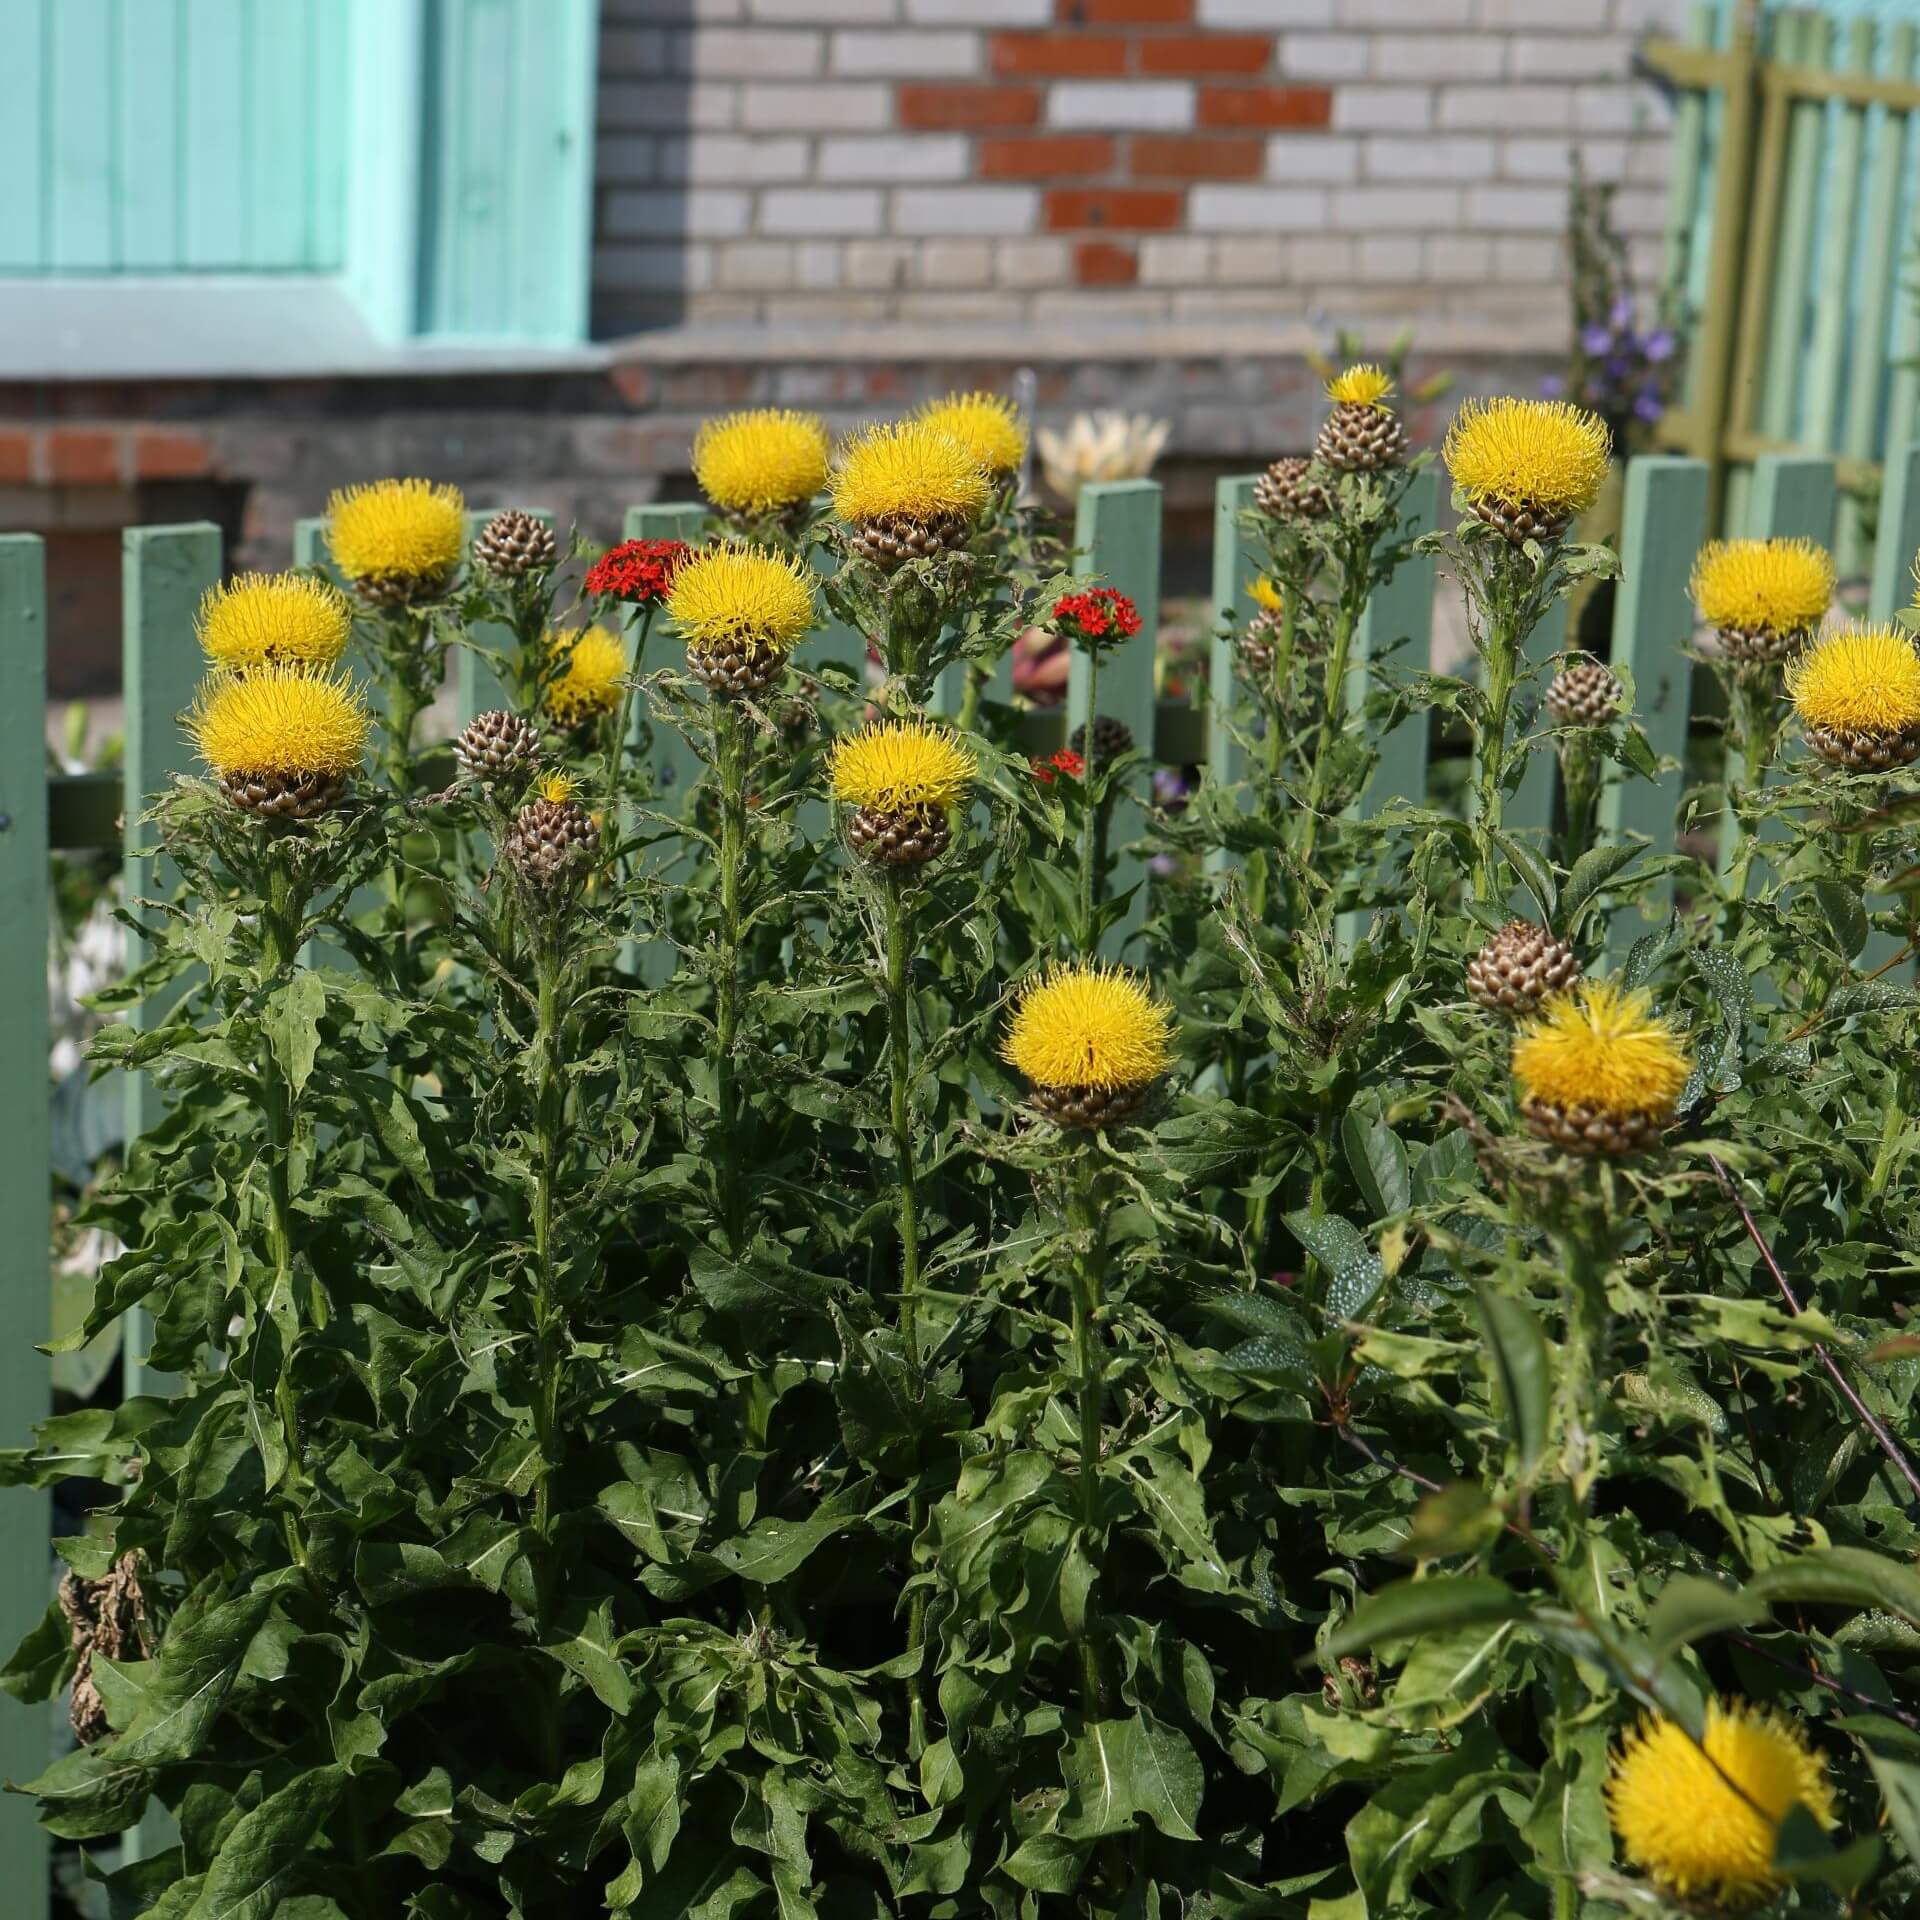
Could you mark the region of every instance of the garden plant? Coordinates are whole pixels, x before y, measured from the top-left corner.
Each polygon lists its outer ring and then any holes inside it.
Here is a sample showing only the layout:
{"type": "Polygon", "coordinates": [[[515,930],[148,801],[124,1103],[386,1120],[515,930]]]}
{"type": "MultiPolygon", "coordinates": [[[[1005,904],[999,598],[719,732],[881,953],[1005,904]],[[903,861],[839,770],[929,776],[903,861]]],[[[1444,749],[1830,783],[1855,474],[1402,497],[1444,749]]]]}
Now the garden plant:
{"type": "Polygon", "coordinates": [[[1563,401],[1467,401],[1437,452],[1411,449],[1389,371],[1342,370],[1315,450],[1268,471],[1249,519],[1265,574],[1212,707],[1242,771],[1147,813],[1151,880],[1122,886],[1118,800],[1150,801],[1152,747],[1098,714],[1100,675],[1141,626],[1125,596],[1060,570],[1060,546],[1016,495],[1023,425],[977,394],[835,444],[804,414],[736,414],[698,436],[708,535],[587,552],[506,511],[462,558],[462,501],[421,480],[352,488],[330,510],[330,576],[241,576],[201,609],[208,676],[188,721],[205,763],[138,823],[176,884],[129,906],[148,958],[103,1004],[150,1011],[92,1039],[98,1071],[155,1075],[167,1105],[86,1215],[121,1242],[74,1347],[138,1309],[150,1318],[154,1391],[57,1414],[4,1478],[85,1491],[59,1597],[4,1673],[23,1701],[70,1697],[77,1744],[26,1789],[53,1834],[97,1853],[144,1816],[160,1842],[95,1872],[129,1920],[504,1920],[1118,1916],[1330,1920],[1920,1911],[1920,1481],[1910,1440],[1920,1341],[1905,1325],[1920,1236],[1913,902],[1920,871],[1920,656],[1904,629],[1833,626],[1825,555],[1753,542],[1711,549],[1695,575],[1707,649],[1730,680],[1732,770],[1687,803],[1725,828],[1720,862],[1604,830],[1608,789],[1659,775],[1626,673],[1527,646],[1563,595],[1618,563],[1574,534],[1609,471],[1605,423],[1563,401]],[[1409,556],[1406,489],[1437,458],[1454,485],[1446,529],[1419,537],[1466,593],[1473,670],[1418,672],[1355,640],[1368,600],[1409,556]],[[1036,624],[1080,655],[1092,705],[1070,746],[1031,762],[990,670],[1036,624]],[[1384,737],[1414,714],[1465,746],[1458,803],[1357,808],[1384,737]],[[423,725],[457,650],[483,649],[506,700],[438,748],[423,725]],[[1563,773],[1552,832],[1512,828],[1510,798],[1545,763],[1563,773]],[[809,659],[830,617],[872,641],[866,674],[809,659]],[[699,777],[660,777],[672,739],[699,777]]]}

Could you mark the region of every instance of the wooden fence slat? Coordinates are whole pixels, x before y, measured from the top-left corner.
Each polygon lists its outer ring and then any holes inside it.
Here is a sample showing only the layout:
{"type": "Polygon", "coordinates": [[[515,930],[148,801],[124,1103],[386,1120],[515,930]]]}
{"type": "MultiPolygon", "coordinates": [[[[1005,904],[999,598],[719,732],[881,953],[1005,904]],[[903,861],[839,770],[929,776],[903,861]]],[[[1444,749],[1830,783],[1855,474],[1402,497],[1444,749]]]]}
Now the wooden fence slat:
{"type": "MultiPolygon", "coordinates": [[[[203,667],[193,627],[200,598],[222,578],[222,535],[215,524],[194,524],[129,528],[124,532],[122,561],[125,841],[123,891],[126,904],[172,891],[172,867],[149,856],[153,829],[140,826],[141,817],[175,774],[192,770],[195,752],[180,719],[190,705],[203,667]]],[[[151,1325],[138,1309],[127,1318],[123,1359],[127,1395],[164,1389],[164,1379],[147,1374],[143,1359],[151,1344],[151,1325]]],[[[159,1119],[163,1104],[158,1087],[149,1074],[126,1075],[126,1131],[129,1142],[159,1119]]],[[[135,1028],[147,1028],[164,1017],[165,1004],[150,1000],[126,1016],[135,1028]]],[[[144,961],[143,941],[129,934],[127,960],[130,969],[144,961]]]]}
{"type": "MultiPolygon", "coordinates": [[[[1794,439],[1801,379],[1807,362],[1804,350],[1805,313],[1815,235],[1815,197],[1819,181],[1825,121],[1825,107],[1818,100],[1800,100],[1791,107],[1787,126],[1780,236],[1776,250],[1767,330],[1766,369],[1755,422],[1762,432],[1784,439],[1794,439]]],[[[1818,69],[1829,65],[1833,23],[1822,16],[1781,15],[1776,34],[1786,43],[1776,48],[1776,57],[1818,69]]]]}
{"type": "MultiPolygon", "coordinates": [[[[1623,780],[1609,785],[1601,799],[1599,826],[1605,835],[1644,835],[1656,854],[1670,850],[1687,777],[1686,758],[1691,710],[1691,663],[1683,649],[1694,627],[1689,581],[1692,565],[1708,529],[1709,467],[1701,460],[1652,456],[1634,459],[1628,466],[1621,542],[1622,572],[1616,598],[1611,643],[1612,663],[1630,670],[1636,689],[1636,716],[1657,756],[1678,764],[1654,782],[1623,780]]],[[[1646,927],[1640,915],[1624,910],[1615,916],[1609,944],[1622,949],[1646,927]]],[[[1649,902],[1654,917],[1664,919],[1675,901],[1673,881],[1662,881],[1649,902]]]]}
{"type": "MultiPolygon", "coordinates": [[[[512,630],[503,624],[476,623],[468,635],[477,645],[457,648],[454,663],[456,702],[455,727],[462,728],[480,713],[503,708],[509,704],[506,690],[491,662],[477,647],[505,655],[516,645],[512,630]]],[[[466,552],[470,564],[473,542],[500,509],[470,511],[466,516],[466,552]]],[[[527,512],[550,531],[556,523],[551,509],[527,508],[527,512]]]]}
{"type": "MultiPolygon", "coordinates": [[[[1816,448],[1837,448],[1847,302],[1840,291],[1850,286],[1858,237],[1855,226],[1867,115],[1866,107],[1843,104],[1838,108],[1831,160],[1831,197],[1823,215],[1825,229],[1817,283],[1826,295],[1815,302],[1813,333],[1807,356],[1806,394],[1802,434],[1805,445],[1816,448]]],[[[1843,65],[1846,71],[1863,75],[1871,71],[1877,32],[1871,19],[1859,18],[1849,27],[1843,65]]]]}
{"type": "MultiPolygon", "coordinates": [[[[49,887],[45,726],[47,641],[43,542],[35,535],[0,535],[0,863],[0,896],[8,904],[0,946],[0,992],[8,1013],[0,1023],[0,1085],[7,1087],[0,1168],[0,1239],[14,1256],[8,1284],[0,1293],[0,1396],[7,1447],[32,1445],[32,1426],[52,1408],[48,1367],[36,1348],[49,1337],[50,1261],[32,1251],[47,1246],[51,1184],[47,954],[49,887]]],[[[51,1598],[49,1500],[45,1493],[19,1487],[8,1494],[6,1521],[9,1549],[0,1568],[0,1634],[11,1647],[38,1623],[51,1598]]],[[[50,1847],[30,1797],[0,1795],[0,1856],[9,1882],[8,1910],[24,1920],[47,1920],[50,1847]]],[[[47,1711],[14,1707],[0,1716],[0,1778],[18,1782],[38,1776],[50,1760],[47,1711]]]]}
{"type": "MultiPolygon", "coordinates": [[[[1098,715],[1088,708],[1088,660],[1078,648],[1072,654],[1066,715],[1068,733],[1104,714],[1122,722],[1149,750],[1155,722],[1155,654],[1161,590],[1161,535],[1164,489],[1149,478],[1086,485],[1080,493],[1075,520],[1076,571],[1132,598],[1141,616],[1140,632],[1102,658],[1097,693],[1098,715]]],[[[1119,852],[1112,881],[1114,893],[1138,888],[1124,918],[1108,935],[1107,947],[1116,952],[1136,935],[1145,918],[1147,867],[1139,857],[1119,852]]],[[[1117,851],[1142,838],[1146,816],[1137,794],[1140,774],[1129,783],[1136,790],[1114,799],[1109,828],[1110,846],[1117,851]]]]}
{"type": "Polygon", "coordinates": [[[1914,558],[1920,550],[1920,439],[1908,434],[1889,446],[1884,471],[1877,544],[1873,560],[1868,614],[1871,621],[1891,622],[1897,610],[1915,599],[1914,558]]]}
{"type": "MultiPolygon", "coordinates": [[[[1406,555],[1390,578],[1371,595],[1357,633],[1355,670],[1347,693],[1350,709],[1364,697],[1369,662],[1386,661],[1390,673],[1424,672],[1430,670],[1437,562],[1433,555],[1406,555]]],[[[1418,706],[1382,740],[1377,765],[1359,810],[1372,813],[1393,798],[1424,806],[1427,797],[1430,715],[1426,706],[1418,706]]],[[[1413,478],[1405,498],[1399,537],[1410,538],[1430,531],[1437,522],[1440,500],[1440,474],[1431,469],[1413,478]]]]}
{"type": "Polygon", "coordinates": [[[1210,650],[1210,691],[1209,774],[1221,787],[1241,778],[1240,752],[1225,720],[1239,697],[1232,637],[1218,628],[1231,617],[1234,632],[1242,632],[1255,605],[1249,590],[1261,572],[1255,544],[1240,526],[1242,516],[1251,509],[1258,473],[1222,477],[1216,484],[1211,610],[1216,629],[1210,650]]]}

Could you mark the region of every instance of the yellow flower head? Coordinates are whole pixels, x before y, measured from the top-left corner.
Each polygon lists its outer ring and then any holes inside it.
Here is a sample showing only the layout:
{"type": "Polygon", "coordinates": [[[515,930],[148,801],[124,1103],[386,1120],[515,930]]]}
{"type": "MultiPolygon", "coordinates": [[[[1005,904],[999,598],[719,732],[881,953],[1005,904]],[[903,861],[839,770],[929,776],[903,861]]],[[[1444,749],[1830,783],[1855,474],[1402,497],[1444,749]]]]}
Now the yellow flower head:
{"type": "Polygon", "coordinates": [[[723,510],[750,516],[780,512],[811,500],[825,484],[829,461],[829,442],[824,424],[817,416],[787,409],[759,409],[740,412],[705,422],[696,433],[691,452],[695,477],[707,498],[723,510]]]}
{"type": "Polygon", "coordinates": [[[1804,725],[1883,736],[1893,736],[1920,724],[1920,652],[1905,631],[1888,625],[1845,628],[1816,641],[1786,669],[1787,690],[1804,725]]]}
{"type": "Polygon", "coordinates": [[[814,579],[804,561],[755,547],[728,543],[698,550],[677,568],[667,602],[668,610],[691,651],[700,652],[732,644],[786,654],[799,644],[815,623],[814,579]]]}
{"type": "Polygon", "coordinates": [[[1338,405],[1364,406],[1383,411],[1394,389],[1394,382],[1381,367],[1373,364],[1359,364],[1345,370],[1327,382],[1325,390],[1328,400],[1338,405]]]}
{"type": "Polygon", "coordinates": [[[276,660],[330,665],[345,652],[354,616],[348,599],[331,585],[304,575],[248,573],[208,590],[200,602],[195,629],[204,652],[216,666],[243,669],[276,660]]]}
{"type": "Polygon", "coordinates": [[[1834,563],[1826,550],[1809,539],[1737,539],[1711,541],[1699,551],[1692,573],[1691,590],[1702,619],[1714,629],[1782,636],[1816,627],[1829,609],[1836,586],[1834,563]]]}
{"type": "Polygon", "coordinates": [[[441,581],[457,567],[464,547],[466,506],[460,490],[449,485],[437,486],[424,479],[393,479],[337,490],[328,501],[325,532],[329,550],[342,573],[354,580],[386,579],[425,583],[441,581]]]}
{"type": "Polygon", "coordinates": [[[1250,589],[1251,596],[1262,609],[1277,618],[1284,613],[1284,595],[1278,583],[1264,575],[1254,581],[1250,589]]]}
{"type": "Polygon", "coordinates": [[[1823,1827],[1833,1827],[1835,1799],[1822,1756],[1810,1749],[1799,1727],[1782,1718],[1740,1703],[1707,1707],[1702,1751],[1676,1723],[1649,1715],[1627,1736],[1613,1761],[1606,1791],[1609,1812],[1627,1859],[1681,1899],[1703,1897],[1724,1908],[1751,1905],[1779,1885],[1771,1866],[1778,1826],[1794,1804],[1804,1805],[1823,1827]]]}
{"type": "Polygon", "coordinates": [[[578,782],[575,777],[567,773],[555,770],[543,774],[535,789],[538,798],[554,805],[563,805],[573,801],[578,790],[578,782]]]}
{"type": "Polygon", "coordinates": [[[916,417],[920,423],[958,441],[989,476],[1001,480],[1018,472],[1025,458],[1029,436],[1015,404],[1004,397],[986,392],[952,393],[923,407],[916,417]]]}
{"type": "Polygon", "coordinates": [[[1450,427],[1444,445],[1444,461],[1455,483],[1477,504],[1493,502],[1559,517],[1575,517],[1592,505],[1608,473],[1611,437],[1601,418],[1568,402],[1505,398],[1466,401],[1450,427]]]}
{"type": "Polygon", "coordinates": [[[897,518],[921,526],[952,517],[971,523],[978,520],[989,499],[989,477],[965,443],[921,421],[910,420],[866,429],[843,445],[832,481],[832,505],[839,519],[854,524],[897,518]]]}
{"type": "Polygon", "coordinates": [[[1616,1118],[1669,1115],[1690,1071],[1690,1057],[1676,1033],[1652,1011],[1649,993],[1624,990],[1612,981],[1584,981],[1574,991],[1553,996],[1518,1034],[1512,1049],[1512,1070],[1527,1098],[1563,1108],[1589,1107],[1616,1118]]]}
{"type": "Polygon", "coordinates": [[[582,630],[549,630],[546,643],[550,660],[564,664],[545,689],[546,709],[556,723],[567,728],[615,710],[620,704],[628,663],[625,643],[613,629],[597,624],[582,630]]]}
{"type": "Polygon", "coordinates": [[[830,761],[830,784],[834,798],[850,806],[888,812],[931,807],[948,808],[961,798],[977,770],[975,761],[953,731],[918,721],[899,721],[870,725],[835,742],[830,761]]]}
{"type": "Polygon", "coordinates": [[[1172,1058],[1173,1023],[1170,1011],[1152,999],[1144,982],[1128,972],[1095,964],[1059,965],[1027,982],[1001,1048],[1002,1057],[1037,1087],[1067,1090],[1113,1090],[1145,1086],[1165,1071],[1172,1058]]]}
{"type": "Polygon", "coordinates": [[[350,683],[319,668],[295,663],[269,662],[243,674],[216,672],[203,682],[186,723],[204,762],[220,777],[269,774],[343,776],[360,767],[369,730],[368,710],[350,683]]]}

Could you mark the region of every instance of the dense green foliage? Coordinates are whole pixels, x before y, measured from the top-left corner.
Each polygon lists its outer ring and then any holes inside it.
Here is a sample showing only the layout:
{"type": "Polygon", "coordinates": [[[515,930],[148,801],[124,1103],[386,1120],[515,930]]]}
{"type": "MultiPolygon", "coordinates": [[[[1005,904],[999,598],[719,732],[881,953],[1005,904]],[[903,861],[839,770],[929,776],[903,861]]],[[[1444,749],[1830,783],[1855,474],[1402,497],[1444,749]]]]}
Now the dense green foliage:
{"type": "MultiPolygon", "coordinates": [[[[1920,1227],[1911,974],[1866,977],[1906,936],[1910,778],[1835,775],[1788,740],[1777,782],[1740,800],[1767,828],[1744,898],[1672,849],[1505,832],[1499,814],[1535,755],[1593,749],[1582,777],[1635,780],[1656,770],[1630,718],[1578,742],[1535,709],[1515,643],[1536,613],[1608,556],[1514,548],[1477,523],[1439,544],[1473,584],[1487,677],[1417,676],[1377,659],[1354,724],[1339,723],[1354,616],[1398,551],[1395,478],[1340,480],[1332,520],[1268,533],[1291,610],[1276,667],[1226,691],[1247,772],[1155,817],[1150,913],[1126,952],[1178,1014],[1180,1067],[1136,1124],[1086,1137],[1035,1120],[998,1050],[1013,983],[1050,957],[1116,946],[1129,901],[1080,890],[1082,836],[1117,790],[1148,791],[1145,756],[1037,780],[993,701],[977,703],[978,789],[947,854],[906,890],[850,858],[823,798],[825,745],[860,714],[846,676],[808,672],[718,714],[651,612],[637,694],[656,739],[680,729],[705,765],[693,792],[659,789],[647,749],[607,758],[611,719],[549,744],[608,817],[585,892],[540,905],[496,857],[512,805],[396,739],[342,812],[269,828],[188,781],[150,823],[179,878],[172,904],[135,907],[154,956],[114,999],[155,1013],[98,1039],[101,1070],[155,1073],[170,1105],[92,1211],[128,1248],[103,1276],[88,1331],[141,1307],[175,1391],[56,1417],[10,1479],[106,1484],[65,1558],[86,1579],[137,1555],[155,1655],[92,1664],[112,1732],[33,1783],[54,1834],[101,1841],[161,1801],[180,1844],[113,1876],[114,1912],[160,1920],[579,1920],[579,1916],[1200,1915],[1316,1920],[1677,1911],[1619,1858],[1603,1799],[1610,1747],[1643,1706],[1697,1728],[1708,1696],[1736,1694],[1804,1716],[1840,1790],[1837,1827],[1782,1826],[1780,1903],[1812,1912],[1899,1915],[1920,1899],[1920,1493],[1899,1449],[1920,1375],[1902,1320],[1920,1227]],[[1518,1123],[1504,1024],[1466,998],[1464,963],[1510,913],[1510,897],[1599,969],[1650,984],[1695,1061],[1667,1142],[1636,1160],[1572,1161],[1518,1123]],[[1433,707],[1475,741],[1479,811],[1349,812],[1387,727],[1433,707]],[[897,1170],[902,1117],[914,1144],[921,1273],[903,1316],[897,1170]],[[912,1052],[897,1109],[889,1015],[905,1012],[912,1052]]],[[[1055,588],[1005,526],[965,566],[936,558],[835,589],[903,667],[886,698],[911,703],[950,654],[990,661],[1055,588]]],[[[435,677],[441,644],[518,629],[517,698],[537,712],[550,594],[476,581],[436,615],[363,613],[374,674],[435,677]]],[[[69,1627],[56,1608],[6,1672],[14,1693],[43,1700],[70,1676],[69,1627]]]]}

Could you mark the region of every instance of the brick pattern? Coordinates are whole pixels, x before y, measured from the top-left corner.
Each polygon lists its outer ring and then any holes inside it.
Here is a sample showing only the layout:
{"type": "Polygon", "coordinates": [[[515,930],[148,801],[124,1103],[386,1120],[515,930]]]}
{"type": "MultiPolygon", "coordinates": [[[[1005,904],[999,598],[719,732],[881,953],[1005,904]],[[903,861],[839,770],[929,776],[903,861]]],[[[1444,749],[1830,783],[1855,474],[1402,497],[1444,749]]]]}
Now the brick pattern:
{"type": "Polygon", "coordinates": [[[1450,334],[1483,321],[1490,345],[1539,350],[1565,338],[1564,228],[1570,145],[1591,176],[1621,183],[1615,211],[1650,276],[1663,209],[1667,109],[1628,75],[1636,37],[1678,23],[1682,0],[1172,0],[603,0],[595,317],[603,334],[669,323],[813,328],[895,323],[1000,328],[1092,318],[1148,324],[1228,316],[1448,322],[1450,334]]]}

